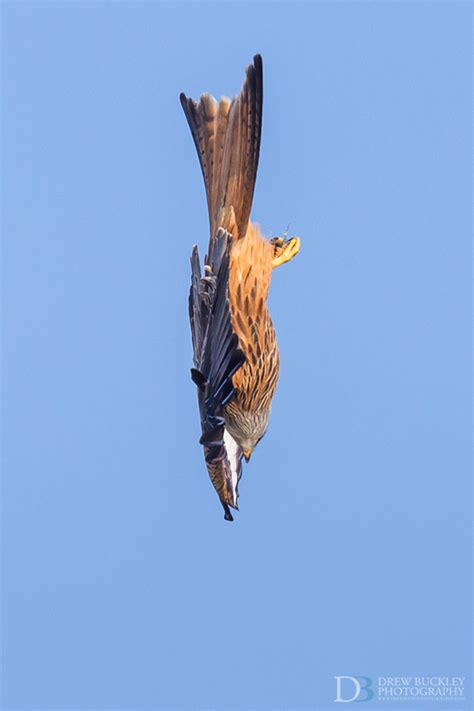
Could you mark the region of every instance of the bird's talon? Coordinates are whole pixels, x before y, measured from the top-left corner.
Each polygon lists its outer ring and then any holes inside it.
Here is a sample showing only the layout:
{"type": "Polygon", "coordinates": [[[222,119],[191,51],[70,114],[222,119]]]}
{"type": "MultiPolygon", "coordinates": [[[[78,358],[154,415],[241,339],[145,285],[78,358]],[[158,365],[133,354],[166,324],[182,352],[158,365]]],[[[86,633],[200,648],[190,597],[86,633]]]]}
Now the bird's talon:
{"type": "Polygon", "coordinates": [[[272,262],[273,269],[291,260],[298,252],[300,248],[300,240],[297,236],[286,241],[281,238],[276,238],[270,241],[274,246],[274,258],[272,262]]]}

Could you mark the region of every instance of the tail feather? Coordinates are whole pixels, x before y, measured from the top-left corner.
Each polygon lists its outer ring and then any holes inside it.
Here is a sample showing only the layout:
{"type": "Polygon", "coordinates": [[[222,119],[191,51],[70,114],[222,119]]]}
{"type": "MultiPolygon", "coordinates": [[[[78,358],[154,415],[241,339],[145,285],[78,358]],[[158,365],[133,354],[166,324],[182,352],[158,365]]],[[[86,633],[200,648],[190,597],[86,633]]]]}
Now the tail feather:
{"type": "Polygon", "coordinates": [[[229,222],[235,218],[238,237],[243,237],[246,232],[250,214],[258,166],[262,121],[263,86],[262,77],[262,61],[260,55],[256,55],[252,64],[247,67],[245,80],[240,94],[231,100],[224,97],[218,102],[208,94],[203,94],[197,102],[181,93],[180,99],[191,130],[198,154],[205,183],[211,232],[211,238],[220,226],[233,233],[233,225],[229,222]]]}

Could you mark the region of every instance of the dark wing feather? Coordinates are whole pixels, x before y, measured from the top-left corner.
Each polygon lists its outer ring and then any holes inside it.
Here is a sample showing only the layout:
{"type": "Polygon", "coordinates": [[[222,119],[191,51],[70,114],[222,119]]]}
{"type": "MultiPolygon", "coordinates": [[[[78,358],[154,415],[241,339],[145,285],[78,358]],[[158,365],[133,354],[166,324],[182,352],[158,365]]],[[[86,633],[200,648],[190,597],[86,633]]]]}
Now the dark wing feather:
{"type": "Polygon", "coordinates": [[[242,450],[223,427],[212,429],[214,440],[204,446],[206,464],[210,478],[224,508],[226,520],[233,520],[229,507],[238,509],[238,483],[241,477],[241,466],[242,450]]]}
{"type": "Polygon", "coordinates": [[[202,436],[200,442],[204,445],[206,462],[211,480],[224,506],[226,519],[232,520],[228,506],[237,507],[237,486],[240,475],[242,450],[224,429],[223,408],[233,394],[232,375],[244,364],[245,358],[238,346],[238,339],[232,328],[228,294],[229,256],[232,238],[224,229],[218,229],[215,239],[211,241],[209,254],[205,261],[205,275],[201,276],[198,252],[195,246],[191,259],[192,271],[189,307],[195,366],[191,375],[198,388],[198,398],[201,420],[202,436]]]}
{"type": "Polygon", "coordinates": [[[191,258],[191,286],[189,298],[189,314],[192,338],[193,350],[193,361],[196,368],[198,368],[201,360],[202,345],[204,336],[203,330],[208,318],[208,309],[206,306],[206,299],[203,298],[201,283],[201,269],[198,248],[194,245],[191,258]]]}

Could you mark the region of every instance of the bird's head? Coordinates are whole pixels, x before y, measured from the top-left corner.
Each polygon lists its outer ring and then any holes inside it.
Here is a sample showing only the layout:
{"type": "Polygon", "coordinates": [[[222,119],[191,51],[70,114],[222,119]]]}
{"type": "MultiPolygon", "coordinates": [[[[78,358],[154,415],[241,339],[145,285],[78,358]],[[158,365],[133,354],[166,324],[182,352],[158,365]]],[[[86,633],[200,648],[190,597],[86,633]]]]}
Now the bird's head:
{"type": "Polygon", "coordinates": [[[242,448],[242,453],[245,460],[248,463],[255,448],[262,437],[264,433],[263,433],[254,438],[247,438],[241,441],[240,445],[242,448]]]}
{"type": "Polygon", "coordinates": [[[270,407],[266,409],[254,412],[246,412],[226,422],[226,428],[232,436],[239,446],[245,461],[249,462],[252,453],[258,443],[264,435],[268,426],[270,407]]]}

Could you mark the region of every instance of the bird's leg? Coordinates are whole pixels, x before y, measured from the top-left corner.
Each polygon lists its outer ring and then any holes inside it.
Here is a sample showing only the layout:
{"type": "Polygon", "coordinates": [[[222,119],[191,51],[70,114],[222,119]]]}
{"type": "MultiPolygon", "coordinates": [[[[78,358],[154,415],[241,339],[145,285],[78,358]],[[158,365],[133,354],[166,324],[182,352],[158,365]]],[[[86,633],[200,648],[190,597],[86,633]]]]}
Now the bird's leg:
{"type": "Polygon", "coordinates": [[[269,240],[274,247],[274,256],[272,264],[273,268],[275,268],[291,260],[298,252],[300,248],[300,240],[298,237],[294,237],[288,240],[287,240],[280,237],[269,240]]]}

